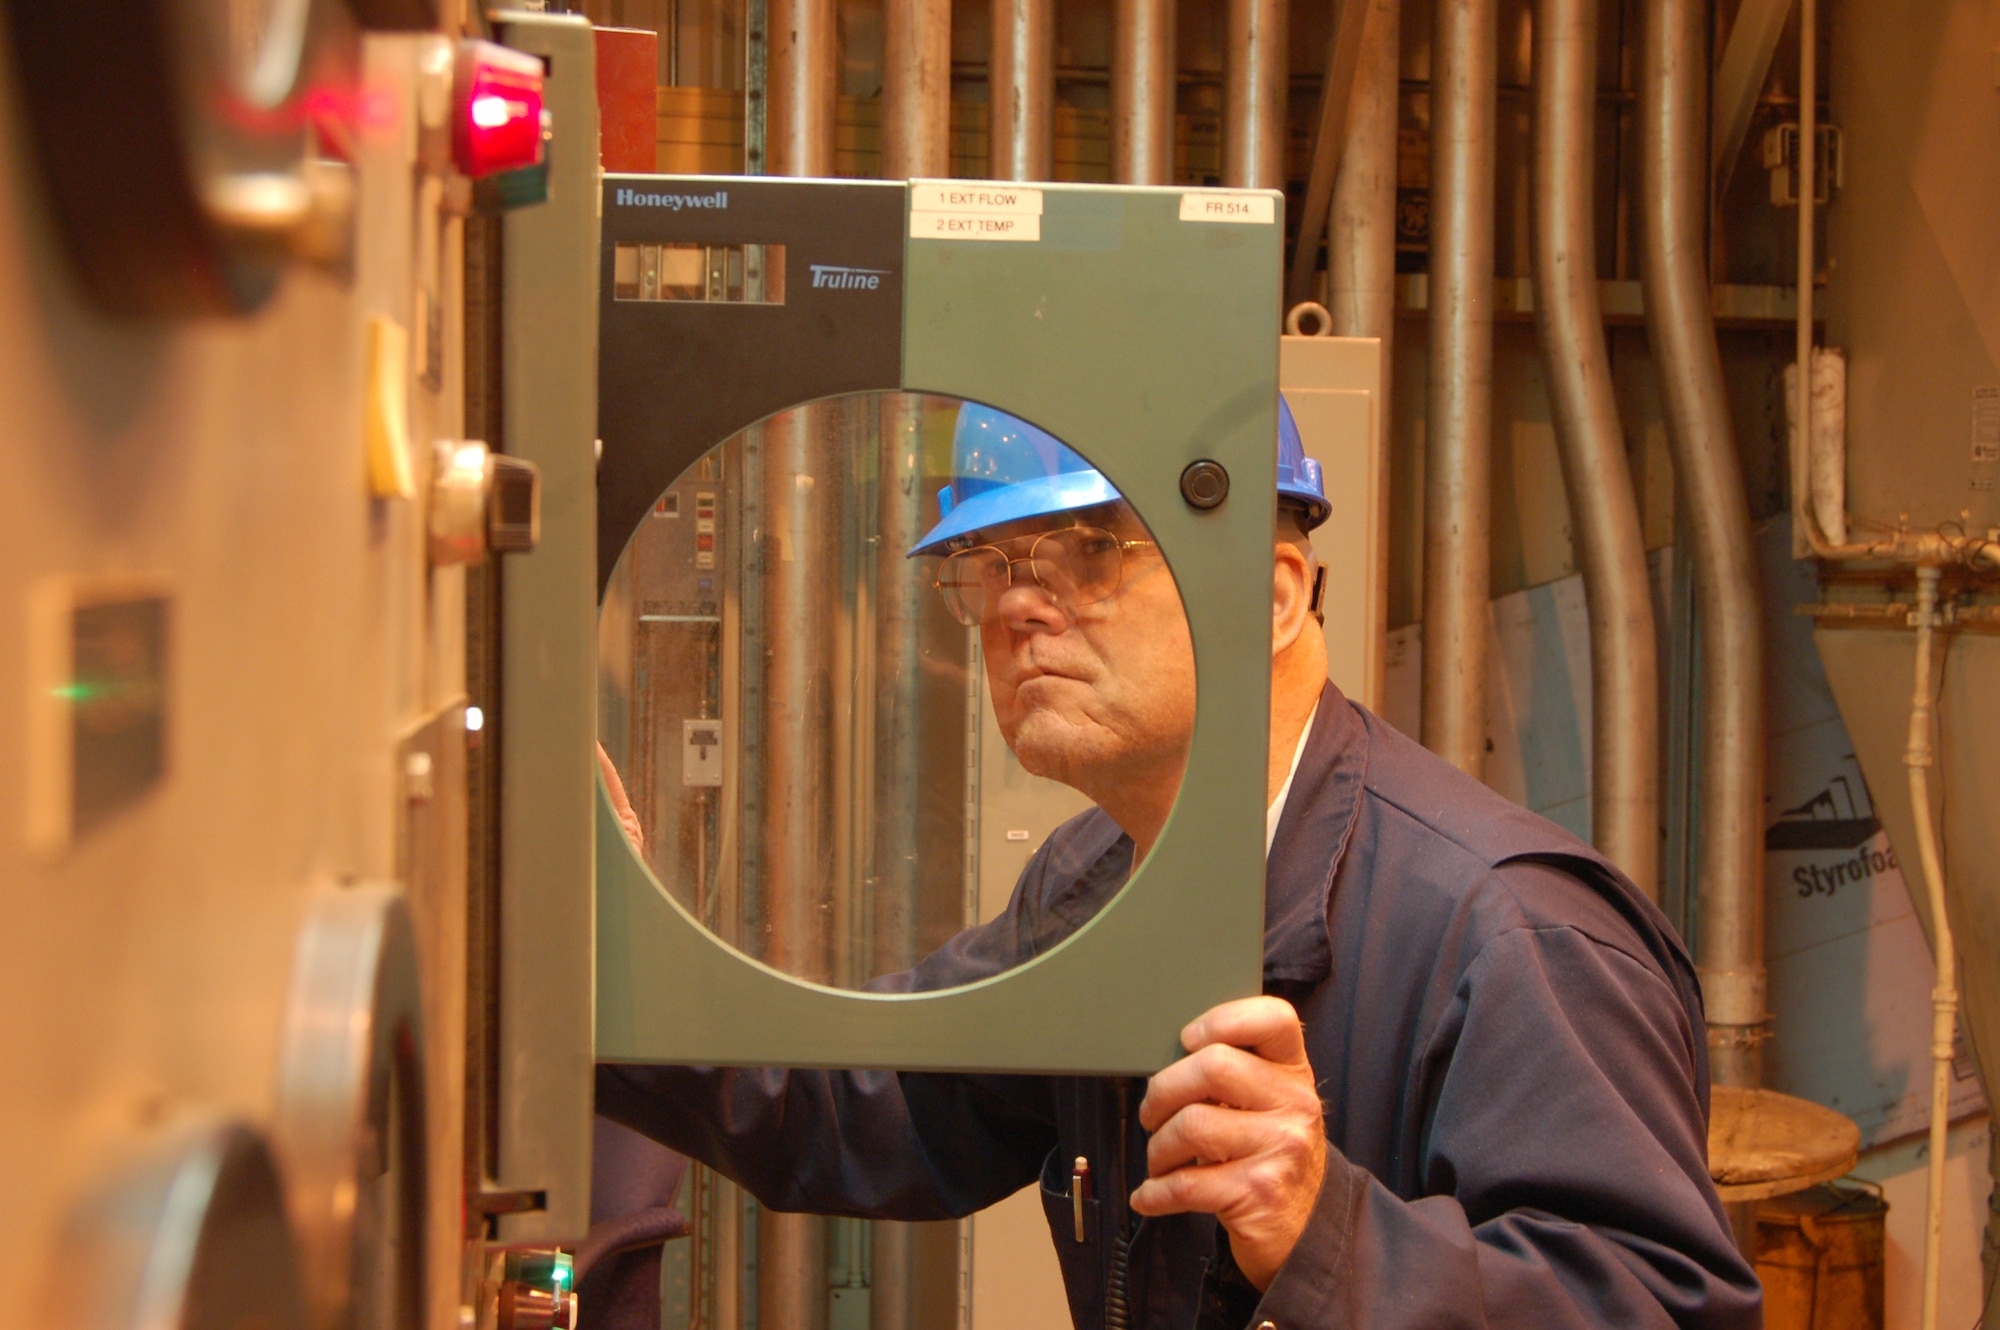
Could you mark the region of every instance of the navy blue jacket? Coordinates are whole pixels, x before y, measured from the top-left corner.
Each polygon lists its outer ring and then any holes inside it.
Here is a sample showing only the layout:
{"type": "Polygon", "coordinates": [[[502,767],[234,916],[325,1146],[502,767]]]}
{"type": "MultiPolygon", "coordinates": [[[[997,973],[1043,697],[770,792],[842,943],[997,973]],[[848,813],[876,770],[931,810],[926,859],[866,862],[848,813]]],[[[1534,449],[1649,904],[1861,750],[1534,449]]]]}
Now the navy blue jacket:
{"type": "MultiPolygon", "coordinates": [[[[1143,1083],[1072,1077],[755,1071],[609,1066],[599,1069],[598,1111],[715,1166],[773,1208],[912,1220],[962,1216],[1039,1182],[1077,1327],[1105,1326],[1107,1288],[1126,1288],[1129,1325],[1147,1330],[1356,1327],[1758,1327],[1760,1287],[1736,1248],[1706,1170],[1706,1039],[1692,966],[1664,918],[1583,842],[1491,793],[1327,686],[1282,814],[1267,868],[1265,988],[1297,1006],[1327,1111],[1328,1170],[1307,1232],[1261,1297],[1234,1269],[1221,1228],[1207,1215],[1140,1220],[1122,1202],[1144,1173],[1144,1135],[1135,1118],[1143,1083]],[[1088,1158],[1099,1183],[1078,1242],[1067,1188],[1074,1158],[1088,1158]]],[[[1005,912],[879,986],[912,991],[955,985],[1008,968],[1064,937],[1114,894],[1129,872],[1133,843],[1096,810],[1062,826],[1030,861],[1005,912]]]]}

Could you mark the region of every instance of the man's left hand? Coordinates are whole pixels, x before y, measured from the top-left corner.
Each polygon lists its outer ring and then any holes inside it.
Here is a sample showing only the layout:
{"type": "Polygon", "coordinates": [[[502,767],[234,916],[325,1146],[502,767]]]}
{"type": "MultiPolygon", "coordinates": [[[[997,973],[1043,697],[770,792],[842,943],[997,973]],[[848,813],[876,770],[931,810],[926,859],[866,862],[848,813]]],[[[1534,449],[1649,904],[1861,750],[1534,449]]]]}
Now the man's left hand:
{"type": "Polygon", "coordinates": [[[1150,1134],[1147,1179],[1131,1196],[1131,1209],[1148,1217],[1187,1212],[1214,1214],[1227,1231],[1236,1265],[1259,1290],[1266,1289],[1302,1235],[1316,1202],[1327,1162],[1323,1112],[1296,1011],[1282,999],[1265,996],[1222,1003],[1189,1024],[1180,1037],[1189,1054],[1153,1077],[1140,1108],[1140,1122],[1150,1134]]]}
{"type": "Polygon", "coordinates": [[[615,815],[634,848],[643,856],[645,846],[643,827],[637,814],[631,805],[618,771],[600,742],[596,747],[601,772],[607,788],[615,815]]]}

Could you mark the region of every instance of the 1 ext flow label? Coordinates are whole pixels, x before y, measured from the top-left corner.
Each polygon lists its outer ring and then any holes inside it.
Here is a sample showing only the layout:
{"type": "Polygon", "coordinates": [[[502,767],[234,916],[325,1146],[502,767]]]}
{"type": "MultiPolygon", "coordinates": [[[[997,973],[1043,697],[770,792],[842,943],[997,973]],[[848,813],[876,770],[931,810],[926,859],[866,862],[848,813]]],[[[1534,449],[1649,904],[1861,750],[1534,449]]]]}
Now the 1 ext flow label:
{"type": "MultiPolygon", "coordinates": [[[[910,237],[920,239],[1038,242],[1043,205],[1042,189],[972,182],[913,182],[910,218],[910,237]]],[[[1194,191],[1180,196],[1180,221],[1273,225],[1276,221],[1276,198],[1269,193],[1248,191],[1194,191]]]]}
{"type": "Polygon", "coordinates": [[[1039,189],[986,184],[922,182],[912,184],[910,238],[1032,242],[1040,239],[1040,222],[1043,209],[1043,193],[1039,189]]]}

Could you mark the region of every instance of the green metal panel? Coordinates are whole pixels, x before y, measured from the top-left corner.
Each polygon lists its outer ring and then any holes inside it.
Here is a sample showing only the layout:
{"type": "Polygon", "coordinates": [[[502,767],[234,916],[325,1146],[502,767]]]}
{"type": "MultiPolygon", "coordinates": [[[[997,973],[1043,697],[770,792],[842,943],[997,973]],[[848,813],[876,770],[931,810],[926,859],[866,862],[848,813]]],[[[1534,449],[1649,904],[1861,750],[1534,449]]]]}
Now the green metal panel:
{"type": "Polygon", "coordinates": [[[1179,800],[1158,844],[1127,889],[1068,941],[1020,968],[976,984],[932,994],[888,995],[840,991],[794,979],[738,953],[702,928],[635,857],[599,788],[597,1054],[603,1061],[1145,1074],[1178,1056],[1178,1029],[1214,1003],[1260,991],[1263,927],[1263,851],[1269,692],[1269,582],[1273,528],[1281,225],[1181,221],[1181,190],[1044,185],[1039,242],[910,240],[906,253],[903,387],[993,403],[1040,424],[1082,451],[1118,486],[1150,527],[1178,581],[1192,632],[1200,697],[1190,762],[1179,800]],[[1181,470],[1202,458],[1220,461],[1231,475],[1231,497],[1214,511],[1193,510],[1178,492],[1181,470]]]}
{"type": "Polygon", "coordinates": [[[591,1053],[593,840],[588,822],[595,736],[595,485],[597,294],[597,136],[593,32],[580,17],[512,12],[495,16],[507,45],[548,59],[546,93],[555,129],[547,201],[507,215],[503,249],[503,448],[541,469],[541,538],[533,553],[508,556],[503,574],[501,750],[498,1110],[499,1186],[547,1193],[544,1210],[500,1217],[500,1237],[513,1243],[574,1241],[588,1230],[593,1088],[591,1053]]]}

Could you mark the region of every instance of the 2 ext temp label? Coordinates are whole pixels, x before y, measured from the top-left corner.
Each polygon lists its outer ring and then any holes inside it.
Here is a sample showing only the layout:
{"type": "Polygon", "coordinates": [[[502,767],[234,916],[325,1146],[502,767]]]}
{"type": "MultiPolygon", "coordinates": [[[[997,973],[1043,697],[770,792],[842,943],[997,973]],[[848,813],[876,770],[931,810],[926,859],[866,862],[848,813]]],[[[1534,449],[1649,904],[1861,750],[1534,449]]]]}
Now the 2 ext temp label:
{"type": "Polygon", "coordinates": [[[932,212],[911,212],[911,238],[936,239],[1021,241],[1038,241],[1040,217],[1036,215],[990,215],[932,212]]]}
{"type": "Polygon", "coordinates": [[[995,184],[956,182],[917,182],[912,185],[910,232],[911,238],[1004,241],[1038,241],[1043,201],[1041,189],[995,184]]]}

